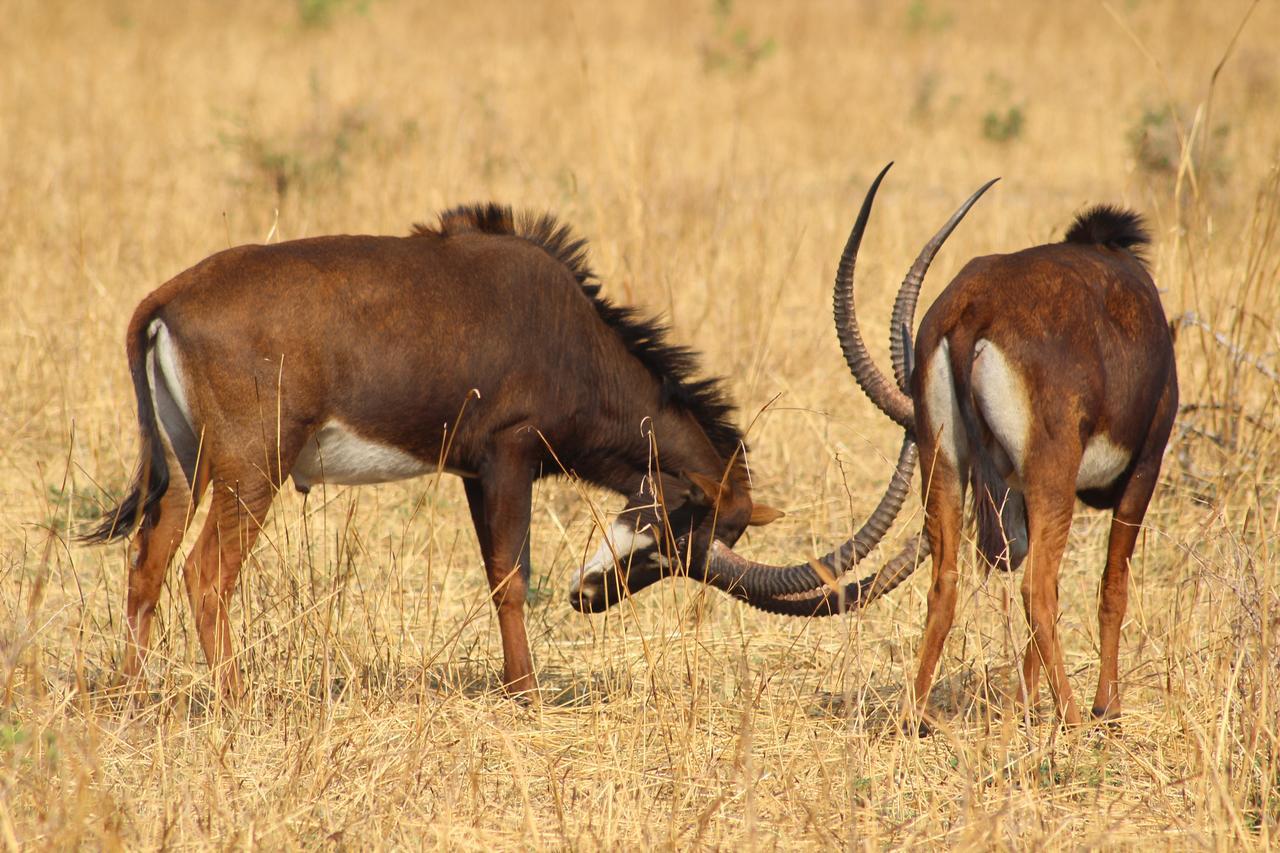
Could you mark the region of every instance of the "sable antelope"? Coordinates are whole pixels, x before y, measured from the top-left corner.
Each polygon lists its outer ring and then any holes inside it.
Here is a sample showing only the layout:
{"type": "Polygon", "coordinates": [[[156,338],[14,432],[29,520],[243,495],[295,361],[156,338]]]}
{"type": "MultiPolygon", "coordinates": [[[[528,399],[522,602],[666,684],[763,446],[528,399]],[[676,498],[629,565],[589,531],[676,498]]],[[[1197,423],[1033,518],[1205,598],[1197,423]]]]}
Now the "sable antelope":
{"type": "Polygon", "coordinates": [[[896,301],[890,330],[896,383],[878,371],[864,345],[853,308],[853,271],[861,238],[885,167],[867,193],[839,265],[835,288],[836,327],[847,362],[862,390],[906,432],[897,470],[880,505],[860,534],[816,563],[776,569],[746,560],[717,542],[705,571],[717,586],[732,588],[751,576],[774,575],[774,596],[752,596],[744,587],[738,596],[770,612],[823,615],[860,608],[902,582],[922,555],[932,553],[932,581],[917,676],[904,709],[911,720],[921,721],[939,656],[954,618],[965,487],[972,482],[978,549],[988,565],[1010,570],[1027,563],[1020,591],[1031,632],[1021,672],[1020,699],[1032,703],[1043,666],[1061,718],[1071,725],[1081,721],[1064,666],[1057,629],[1059,565],[1066,546],[1076,496],[1091,507],[1114,510],[1098,608],[1101,669],[1092,711],[1096,718],[1113,719],[1121,713],[1117,668],[1119,634],[1127,603],[1129,560],[1157,478],[1177,407],[1178,391],[1170,330],[1140,249],[1150,240],[1137,213],[1100,205],[1078,215],[1062,242],[972,259],[926,312],[911,359],[910,325],[924,274],[943,241],[992,182],[976,191],[926,246],[908,274],[896,301]],[[897,513],[911,475],[913,437],[921,457],[926,529],[875,574],[845,586],[828,583],[868,553],[897,513]]]}
{"type": "Polygon", "coordinates": [[[515,218],[509,208],[490,205],[457,208],[441,215],[438,227],[417,226],[409,237],[335,236],[229,249],[204,260],[144,298],[129,323],[126,342],[141,431],[141,461],[131,492],[84,538],[102,543],[136,531],[130,548],[124,677],[140,674],[164,574],[206,489],[213,491],[208,519],[183,569],[203,654],[230,696],[242,691],[228,620],[229,597],[278,488],[289,476],[303,493],[316,483],[357,484],[384,482],[442,470],[461,476],[498,616],[504,654],[503,683],[514,694],[536,688],[522,613],[528,584],[531,487],[537,478],[562,471],[630,496],[600,551],[574,579],[573,600],[582,609],[598,609],[657,580],[672,567],[671,541],[681,536],[689,559],[702,560],[714,537],[733,544],[749,523],[766,523],[779,513],[751,501],[740,432],[719,382],[695,377],[694,353],[667,342],[665,328],[605,299],[586,261],[586,245],[548,215],[515,218]]]}

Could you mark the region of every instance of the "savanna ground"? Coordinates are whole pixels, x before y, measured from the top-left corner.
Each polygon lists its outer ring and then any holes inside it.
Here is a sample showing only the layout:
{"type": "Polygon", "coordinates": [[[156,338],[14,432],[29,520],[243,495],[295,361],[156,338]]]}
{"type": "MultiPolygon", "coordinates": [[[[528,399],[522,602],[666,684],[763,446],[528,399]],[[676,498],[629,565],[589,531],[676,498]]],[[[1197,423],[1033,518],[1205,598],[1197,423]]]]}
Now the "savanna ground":
{"type": "MultiPolygon", "coordinates": [[[[1280,9],[1275,3],[1114,1],[1111,5],[980,2],[832,3],[420,4],[396,0],[197,4],[0,2],[0,686],[0,841],[10,849],[47,847],[874,848],[883,846],[1265,848],[1280,833],[1279,449],[1280,9]],[[1031,726],[1002,712],[1025,634],[1014,578],[965,569],[959,613],[932,699],[941,730],[928,740],[899,736],[894,717],[922,630],[927,569],[857,618],[806,621],[767,617],[685,581],[666,581],[602,617],[571,612],[563,591],[616,498],[561,481],[541,484],[535,500],[531,634],[545,701],[525,709],[499,693],[500,644],[461,487],[453,477],[283,496],[243,577],[233,618],[252,692],[239,710],[215,700],[175,567],[164,597],[146,697],[126,706],[107,693],[123,635],[124,547],[78,547],[68,535],[126,487],[139,443],[121,339],[134,304],[168,277],[227,245],[337,232],[399,233],[447,205],[486,198],[555,211],[588,237],[608,295],[669,316],[676,338],[702,349],[707,370],[727,376],[749,434],[757,494],[789,513],[739,546],[771,561],[823,552],[861,521],[887,479],[898,435],[853,385],[836,346],[829,311],[833,267],[866,183],[888,159],[895,161],[859,263],[859,311],[883,364],[890,300],[913,255],[959,200],[989,176],[1004,176],[945,247],[926,286],[926,302],[968,257],[1056,239],[1085,203],[1114,200],[1144,212],[1156,237],[1150,256],[1170,317],[1189,314],[1176,341],[1184,410],[1136,556],[1120,659],[1126,712],[1120,731],[1059,731],[1046,695],[1031,726]]],[[[1109,519],[1081,509],[1062,574],[1062,631],[1074,690],[1087,703],[1097,676],[1096,596],[1109,519]]],[[[914,498],[886,551],[921,524],[914,498]]]]}

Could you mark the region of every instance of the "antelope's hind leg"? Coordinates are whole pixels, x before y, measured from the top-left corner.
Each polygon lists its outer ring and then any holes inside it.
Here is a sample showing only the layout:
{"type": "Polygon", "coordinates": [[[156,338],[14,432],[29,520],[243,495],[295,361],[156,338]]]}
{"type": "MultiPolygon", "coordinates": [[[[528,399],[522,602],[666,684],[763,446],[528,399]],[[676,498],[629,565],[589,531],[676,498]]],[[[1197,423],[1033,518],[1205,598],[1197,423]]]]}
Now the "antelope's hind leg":
{"type": "Polygon", "coordinates": [[[1069,535],[1075,500],[1075,480],[1082,452],[1079,446],[1060,441],[1056,444],[1030,450],[1027,458],[1036,460],[1036,470],[1028,472],[1026,498],[1029,544],[1021,587],[1021,594],[1030,634],[1024,653],[1020,698],[1025,707],[1034,704],[1041,668],[1047,668],[1048,680],[1060,718],[1072,726],[1082,721],[1067,677],[1057,624],[1059,613],[1059,570],[1069,535]]]}
{"type": "Polygon", "coordinates": [[[121,675],[124,682],[134,682],[141,674],[150,643],[150,636],[156,608],[163,586],[166,571],[178,551],[202,493],[207,485],[207,479],[197,475],[195,489],[190,488],[170,451],[169,458],[170,482],[158,505],[159,510],[155,525],[143,524],[135,535],[130,547],[126,612],[126,633],[121,675]]]}
{"type": "Polygon", "coordinates": [[[1103,720],[1115,720],[1122,714],[1118,674],[1119,637],[1127,608],[1130,562],[1139,532],[1156,485],[1176,406],[1176,392],[1166,391],[1150,434],[1114,508],[1107,553],[1107,562],[1102,576],[1098,607],[1100,658],[1099,682],[1091,710],[1093,717],[1103,720]]]}
{"type": "Polygon", "coordinates": [[[917,671],[911,692],[904,703],[903,729],[909,733],[928,734],[929,728],[924,719],[930,690],[940,656],[953,623],[956,605],[958,573],[957,560],[962,526],[964,492],[962,479],[954,463],[937,450],[934,441],[921,442],[923,492],[926,514],[925,525],[932,552],[932,577],[927,599],[927,615],[917,671]]]}
{"type": "Polygon", "coordinates": [[[150,440],[160,443],[168,476],[166,489],[157,504],[154,523],[143,521],[130,544],[128,562],[125,649],[120,671],[123,683],[135,682],[142,672],[149,646],[155,611],[163,586],[166,572],[180,547],[198,504],[208,483],[208,467],[200,452],[200,443],[183,402],[185,395],[173,364],[172,342],[166,328],[160,325],[154,349],[147,353],[146,366],[157,428],[150,434],[150,440]]]}
{"type": "Polygon", "coordinates": [[[1108,544],[1106,565],[1102,576],[1098,605],[1100,660],[1099,682],[1091,710],[1093,718],[1110,721],[1121,716],[1121,705],[1118,672],[1119,639],[1127,605],[1130,560],[1155,480],[1154,470],[1148,480],[1140,483],[1130,480],[1113,515],[1108,544]]]}

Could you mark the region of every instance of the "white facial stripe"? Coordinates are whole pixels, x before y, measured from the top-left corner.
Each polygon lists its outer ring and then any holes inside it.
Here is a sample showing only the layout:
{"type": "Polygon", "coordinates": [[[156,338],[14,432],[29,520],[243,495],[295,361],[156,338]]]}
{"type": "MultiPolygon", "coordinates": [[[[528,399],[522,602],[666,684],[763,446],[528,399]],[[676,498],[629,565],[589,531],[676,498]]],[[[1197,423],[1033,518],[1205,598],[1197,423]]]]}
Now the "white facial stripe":
{"type": "Polygon", "coordinates": [[[1076,486],[1077,490],[1100,488],[1110,485],[1123,472],[1130,462],[1131,452],[1113,443],[1105,433],[1099,433],[1091,437],[1085,448],[1077,476],[1076,486]]]}
{"type": "Polygon", "coordinates": [[[976,345],[972,380],[974,396],[982,415],[996,439],[1003,448],[1018,475],[1023,474],[1027,440],[1031,422],[1029,399],[1024,382],[998,347],[989,341],[979,340],[976,345]]]}
{"type": "MultiPolygon", "coordinates": [[[[964,445],[957,440],[963,429],[959,410],[955,395],[953,377],[949,361],[949,343],[944,339],[927,362],[924,386],[930,432],[938,437],[938,446],[943,456],[954,466],[959,466],[966,457],[964,445]]],[[[929,462],[922,462],[926,467],[929,462]]]]}
{"type": "Polygon", "coordinates": [[[604,540],[593,556],[575,573],[574,582],[578,582],[587,575],[600,573],[616,564],[625,565],[629,557],[636,552],[652,546],[656,540],[647,532],[638,532],[628,525],[615,520],[605,531],[604,540]]]}
{"type": "Polygon", "coordinates": [[[648,532],[637,532],[629,525],[616,521],[606,529],[604,539],[596,553],[588,563],[589,566],[600,566],[613,565],[615,557],[619,563],[625,563],[627,557],[637,551],[651,546],[655,540],[648,532]]]}

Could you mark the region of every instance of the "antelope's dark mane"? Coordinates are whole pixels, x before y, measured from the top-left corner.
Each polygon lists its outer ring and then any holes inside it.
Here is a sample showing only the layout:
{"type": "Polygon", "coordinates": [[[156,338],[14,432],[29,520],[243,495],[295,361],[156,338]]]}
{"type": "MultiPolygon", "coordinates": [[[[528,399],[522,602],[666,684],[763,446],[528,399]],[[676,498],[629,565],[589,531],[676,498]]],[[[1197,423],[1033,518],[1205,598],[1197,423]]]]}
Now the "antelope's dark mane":
{"type": "Polygon", "coordinates": [[[1144,249],[1151,241],[1143,217],[1137,212],[1114,205],[1099,204],[1085,210],[1077,216],[1065,235],[1064,242],[1089,245],[1099,245],[1114,249],[1125,249],[1147,266],[1144,249]]]}
{"type": "Polygon", "coordinates": [[[619,336],[629,353],[639,360],[660,384],[663,405],[673,405],[685,410],[701,425],[719,454],[727,460],[737,457],[743,436],[732,420],[734,409],[720,378],[698,378],[698,357],[692,349],[668,341],[669,328],[657,319],[643,316],[634,308],[618,305],[600,294],[601,283],[587,262],[587,242],[549,213],[514,212],[510,206],[489,203],[459,206],[440,213],[437,226],[415,224],[412,234],[445,237],[470,232],[516,236],[538,247],[569,270],[604,322],[619,336]]]}

